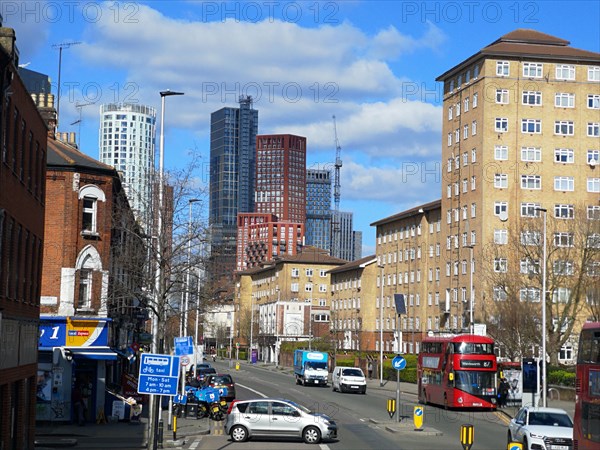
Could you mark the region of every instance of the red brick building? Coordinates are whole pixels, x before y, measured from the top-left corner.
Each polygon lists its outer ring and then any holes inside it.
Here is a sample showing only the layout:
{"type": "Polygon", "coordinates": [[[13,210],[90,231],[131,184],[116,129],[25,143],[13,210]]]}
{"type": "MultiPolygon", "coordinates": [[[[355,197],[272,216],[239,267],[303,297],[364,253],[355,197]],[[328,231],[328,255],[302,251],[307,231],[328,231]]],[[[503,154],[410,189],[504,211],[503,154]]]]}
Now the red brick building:
{"type": "Polygon", "coordinates": [[[115,169],[84,154],[76,148],[74,137],[70,135],[68,143],[49,136],[46,184],[46,199],[53,207],[46,209],[43,276],[41,291],[41,315],[39,351],[39,371],[53,379],[58,371],[62,374],[62,386],[49,392],[46,402],[38,402],[38,420],[55,421],[67,421],[73,418],[72,387],[84,385],[88,414],[87,420],[93,420],[105,407],[105,388],[108,383],[120,383],[122,374],[132,371],[125,353],[135,340],[135,333],[142,324],[135,321],[141,311],[136,303],[136,293],[141,292],[138,284],[144,281],[144,243],[140,226],[136,223],[118,173],[115,169]]]}
{"type": "Polygon", "coordinates": [[[262,213],[238,213],[237,236],[236,268],[239,272],[259,265],[264,262],[279,257],[296,255],[304,242],[305,227],[303,223],[279,220],[274,214],[262,213]]]}
{"type": "Polygon", "coordinates": [[[258,213],[274,214],[281,220],[304,224],[306,220],[306,138],[289,134],[279,134],[275,135],[259,135],[256,139],[256,175],[254,211],[258,213]]]}
{"type": "Polygon", "coordinates": [[[40,285],[44,231],[46,151],[47,128],[18,74],[18,51],[15,45],[16,38],[14,30],[0,27],[0,449],[33,449],[35,432],[37,355],[40,285]]]}

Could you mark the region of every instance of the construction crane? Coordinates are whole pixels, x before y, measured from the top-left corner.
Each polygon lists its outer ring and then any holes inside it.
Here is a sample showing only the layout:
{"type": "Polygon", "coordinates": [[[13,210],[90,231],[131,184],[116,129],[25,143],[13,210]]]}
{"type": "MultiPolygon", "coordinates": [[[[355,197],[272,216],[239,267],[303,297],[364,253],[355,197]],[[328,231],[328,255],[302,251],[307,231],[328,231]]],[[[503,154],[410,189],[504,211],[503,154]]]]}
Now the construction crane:
{"type": "Polygon", "coordinates": [[[341,189],[340,180],[340,173],[342,165],[341,154],[341,147],[338,139],[336,121],[336,116],[332,115],[333,121],[335,142],[336,156],[334,167],[335,168],[334,177],[334,214],[332,220],[332,256],[340,257],[341,249],[341,232],[339,212],[340,208],[341,189]]]}

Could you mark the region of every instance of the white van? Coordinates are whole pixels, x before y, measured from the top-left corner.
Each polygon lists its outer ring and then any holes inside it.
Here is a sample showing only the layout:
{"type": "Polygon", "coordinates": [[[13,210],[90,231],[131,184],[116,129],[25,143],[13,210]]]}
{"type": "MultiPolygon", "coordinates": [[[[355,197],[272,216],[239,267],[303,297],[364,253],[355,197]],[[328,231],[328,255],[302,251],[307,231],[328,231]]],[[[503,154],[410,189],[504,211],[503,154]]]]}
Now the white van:
{"type": "Polygon", "coordinates": [[[333,391],[346,392],[357,392],[362,394],[366,394],[366,380],[363,371],[357,367],[348,367],[336,366],[332,374],[332,387],[333,391]]]}

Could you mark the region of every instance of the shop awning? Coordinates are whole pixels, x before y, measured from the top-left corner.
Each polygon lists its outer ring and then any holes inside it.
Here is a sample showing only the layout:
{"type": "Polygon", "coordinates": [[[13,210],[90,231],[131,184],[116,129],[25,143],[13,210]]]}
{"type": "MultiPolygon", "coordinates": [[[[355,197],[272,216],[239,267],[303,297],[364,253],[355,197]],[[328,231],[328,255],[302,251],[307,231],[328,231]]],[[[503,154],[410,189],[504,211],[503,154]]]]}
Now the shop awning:
{"type": "Polygon", "coordinates": [[[117,354],[109,347],[67,347],[68,350],[70,350],[75,358],[80,358],[100,360],[117,360],[117,354]]]}

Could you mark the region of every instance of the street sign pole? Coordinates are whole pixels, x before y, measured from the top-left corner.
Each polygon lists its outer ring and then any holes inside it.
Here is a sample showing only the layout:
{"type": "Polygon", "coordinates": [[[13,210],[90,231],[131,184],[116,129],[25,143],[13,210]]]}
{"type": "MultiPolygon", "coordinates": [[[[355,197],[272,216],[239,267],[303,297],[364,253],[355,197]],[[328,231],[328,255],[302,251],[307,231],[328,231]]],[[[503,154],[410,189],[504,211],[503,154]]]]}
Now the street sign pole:
{"type": "Polygon", "coordinates": [[[397,370],[397,379],[396,398],[396,402],[398,406],[398,414],[396,419],[397,423],[401,421],[401,412],[402,410],[400,404],[400,377],[399,373],[406,367],[406,359],[401,356],[402,355],[398,355],[393,358],[392,362],[392,366],[397,370]]]}

